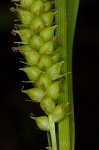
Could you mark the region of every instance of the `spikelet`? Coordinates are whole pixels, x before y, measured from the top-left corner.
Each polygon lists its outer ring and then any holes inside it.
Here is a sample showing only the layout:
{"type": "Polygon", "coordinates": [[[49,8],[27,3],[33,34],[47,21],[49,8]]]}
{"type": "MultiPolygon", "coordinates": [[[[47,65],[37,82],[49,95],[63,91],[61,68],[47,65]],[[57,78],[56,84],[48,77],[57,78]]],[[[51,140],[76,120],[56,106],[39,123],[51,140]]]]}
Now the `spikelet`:
{"type": "MultiPolygon", "coordinates": [[[[37,125],[41,130],[48,131],[50,130],[48,116],[52,114],[53,120],[55,123],[62,120],[66,115],[67,110],[64,104],[60,105],[57,105],[57,101],[60,95],[61,84],[62,84],[61,80],[62,74],[61,69],[62,65],[64,62],[64,60],[62,60],[60,51],[58,50],[58,46],[59,44],[56,39],[55,30],[57,27],[54,22],[56,13],[58,12],[52,11],[53,7],[53,2],[50,0],[20,0],[18,4],[15,3],[15,4],[17,8],[15,9],[11,9],[14,10],[17,14],[18,18],[20,22],[20,25],[15,26],[19,27],[16,31],[14,28],[13,33],[14,35],[17,34],[20,36],[21,42],[18,42],[19,45],[21,43],[18,48],[14,48],[15,50],[19,50],[22,54],[24,57],[26,61],[26,66],[22,68],[19,69],[23,71],[24,71],[29,79],[30,80],[34,83],[34,87],[30,89],[22,90],[22,92],[27,94],[30,97],[31,101],[38,103],[40,102],[40,106],[43,111],[44,111],[45,115],[45,116],[36,117],[32,116],[30,117],[36,121],[37,125]]],[[[16,2],[18,1],[16,0],[12,0],[16,2]]]]}

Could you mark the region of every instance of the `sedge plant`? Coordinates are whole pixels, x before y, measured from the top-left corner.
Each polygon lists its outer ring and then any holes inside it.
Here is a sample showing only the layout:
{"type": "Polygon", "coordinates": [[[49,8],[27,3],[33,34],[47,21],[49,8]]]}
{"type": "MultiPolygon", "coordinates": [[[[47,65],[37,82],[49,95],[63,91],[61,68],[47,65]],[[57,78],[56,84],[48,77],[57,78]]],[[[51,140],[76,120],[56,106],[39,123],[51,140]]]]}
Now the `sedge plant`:
{"type": "Polygon", "coordinates": [[[39,116],[35,117],[35,114],[30,114],[31,119],[35,121],[39,129],[47,132],[48,144],[48,148],[52,150],[74,150],[74,120],[73,101],[72,78],[72,53],[73,41],[75,26],[78,7],[79,0],[19,0],[12,0],[16,6],[10,9],[15,12],[18,18],[18,23],[14,25],[16,27],[11,31],[14,35],[18,34],[21,40],[14,43],[19,46],[13,48],[14,51],[18,51],[24,56],[25,60],[23,63],[26,65],[22,68],[19,69],[24,72],[25,72],[29,80],[26,82],[30,82],[33,84],[33,88],[29,89],[22,89],[22,92],[28,95],[32,102],[39,103],[41,108],[44,112],[44,116],[39,116]]]}

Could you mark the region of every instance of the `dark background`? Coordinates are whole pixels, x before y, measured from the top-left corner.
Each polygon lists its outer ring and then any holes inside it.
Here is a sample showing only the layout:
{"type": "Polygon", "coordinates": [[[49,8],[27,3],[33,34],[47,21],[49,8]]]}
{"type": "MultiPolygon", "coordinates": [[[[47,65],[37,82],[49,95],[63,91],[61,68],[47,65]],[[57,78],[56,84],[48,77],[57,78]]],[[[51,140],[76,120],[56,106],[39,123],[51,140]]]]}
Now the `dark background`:
{"type": "MultiPolygon", "coordinates": [[[[26,102],[25,99],[26,99],[25,95],[20,92],[23,84],[22,83],[23,77],[25,80],[25,75],[18,70],[23,65],[19,62],[19,58],[22,56],[18,53],[13,53],[11,49],[16,38],[11,34],[11,30],[13,29],[14,19],[16,19],[16,15],[10,12],[9,8],[12,7],[12,3],[8,0],[0,1],[0,150],[31,150],[35,149],[40,150],[44,150],[44,147],[47,146],[46,133],[35,129],[35,123],[30,119],[29,114],[32,112],[34,112],[36,116],[42,113],[36,105],[36,104],[32,105],[30,102],[26,102]]],[[[75,150],[88,150],[86,149],[95,150],[99,150],[99,106],[98,81],[99,69],[98,65],[99,55],[99,0],[80,0],[80,3],[76,28],[75,34],[73,54],[73,75],[74,97],[75,121],[75,128],[76,132],[75,137],[76,137],[75,142],[75,150]]]]}

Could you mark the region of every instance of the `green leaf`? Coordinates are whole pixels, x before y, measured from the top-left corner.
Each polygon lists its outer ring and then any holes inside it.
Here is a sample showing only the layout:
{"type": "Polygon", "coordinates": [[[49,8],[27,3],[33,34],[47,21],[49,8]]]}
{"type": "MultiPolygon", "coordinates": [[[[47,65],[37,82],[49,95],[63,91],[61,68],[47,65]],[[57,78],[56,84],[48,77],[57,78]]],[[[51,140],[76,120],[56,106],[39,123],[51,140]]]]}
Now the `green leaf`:
{"type": "Polygon", "coordinates": [[[76,20],[78,8],[79,2],[79,0],[62,0],[64,1],[57,0],[55,3],[56,11],[58,11],[57,15],[56,16],[56,21],[58,26],[56,30],[56,36],[62,41],[62,45],[60,47],[60,51],[62,51],[64,53],[63,58],[65,61],[64,65],[62,69],[62,72],[65,73],[71,72],[71,73],[68,74],[63,82],[62,87],[62,93],[60,98],[58,101],[59,105],[61,103],[69,103],[69,108],[71,113],[67,118],[62,121],[58,123],[58,134],[59,140],[58,138],[59,144],[59,150],[74,150],[75,137],[74,124],[74,116],[73,99],[72,81],[72,78],[72,52],[74,35],[76,20]]]}

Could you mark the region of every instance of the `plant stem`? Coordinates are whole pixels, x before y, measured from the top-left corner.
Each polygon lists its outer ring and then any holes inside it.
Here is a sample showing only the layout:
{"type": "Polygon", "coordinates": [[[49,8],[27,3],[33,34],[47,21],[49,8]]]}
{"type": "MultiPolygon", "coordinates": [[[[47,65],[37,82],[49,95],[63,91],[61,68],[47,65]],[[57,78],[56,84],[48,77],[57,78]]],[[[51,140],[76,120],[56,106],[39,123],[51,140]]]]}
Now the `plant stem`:
{"type": "Polygon", "coordinates": [[[50,132],[48,130],[47,134],[48,146],[51,147],[51,139],[50,132]]]}
{"type": "MultiPolygon", "coordinates": [[[[60,38],[62,41],[62,46],[60,48],[60,52],[61,50],[64,54],[63,57],[64,61],[64,65],[62,69],[63,74],[66,73],[71,72],[71,70],[67,70],[67,62],[68,64],[67,60],[68,56],[67,47],[67,29],[66,24],[67,26],[66,18],[67,20],[66,15],[66,0],[61,0],[63,1],[57,0],[56,4],[55,4],[57,9],[59,9],[58,13],[56,17],[56,21],[58,25],[56,32],[56,36],[60,37],[60,38]]],[[[69,120],[69,116],[67,117],[62,121],[58,123],[58,128],[59,144],[59,150],[69,150],[70,148],[70,131],[69,120]]],[[[67,76],[71,75],[69,74],[68,74],[63,82],[62,86],[61,90],[62,88],[62,93],[58,101],[59,105],[61,103],[67,103],[69,102],[68,93],[68,85],[67,76]]]]}
{"type": "Polygon", "coordinates": [[[53,120],[52,115],[47,116],[49,117],[50,130],[51,140],[52,144],[52,148],[53,150],[57,150],[57,146],[56,137],[55,128],[55,124],[53,120]]]}

